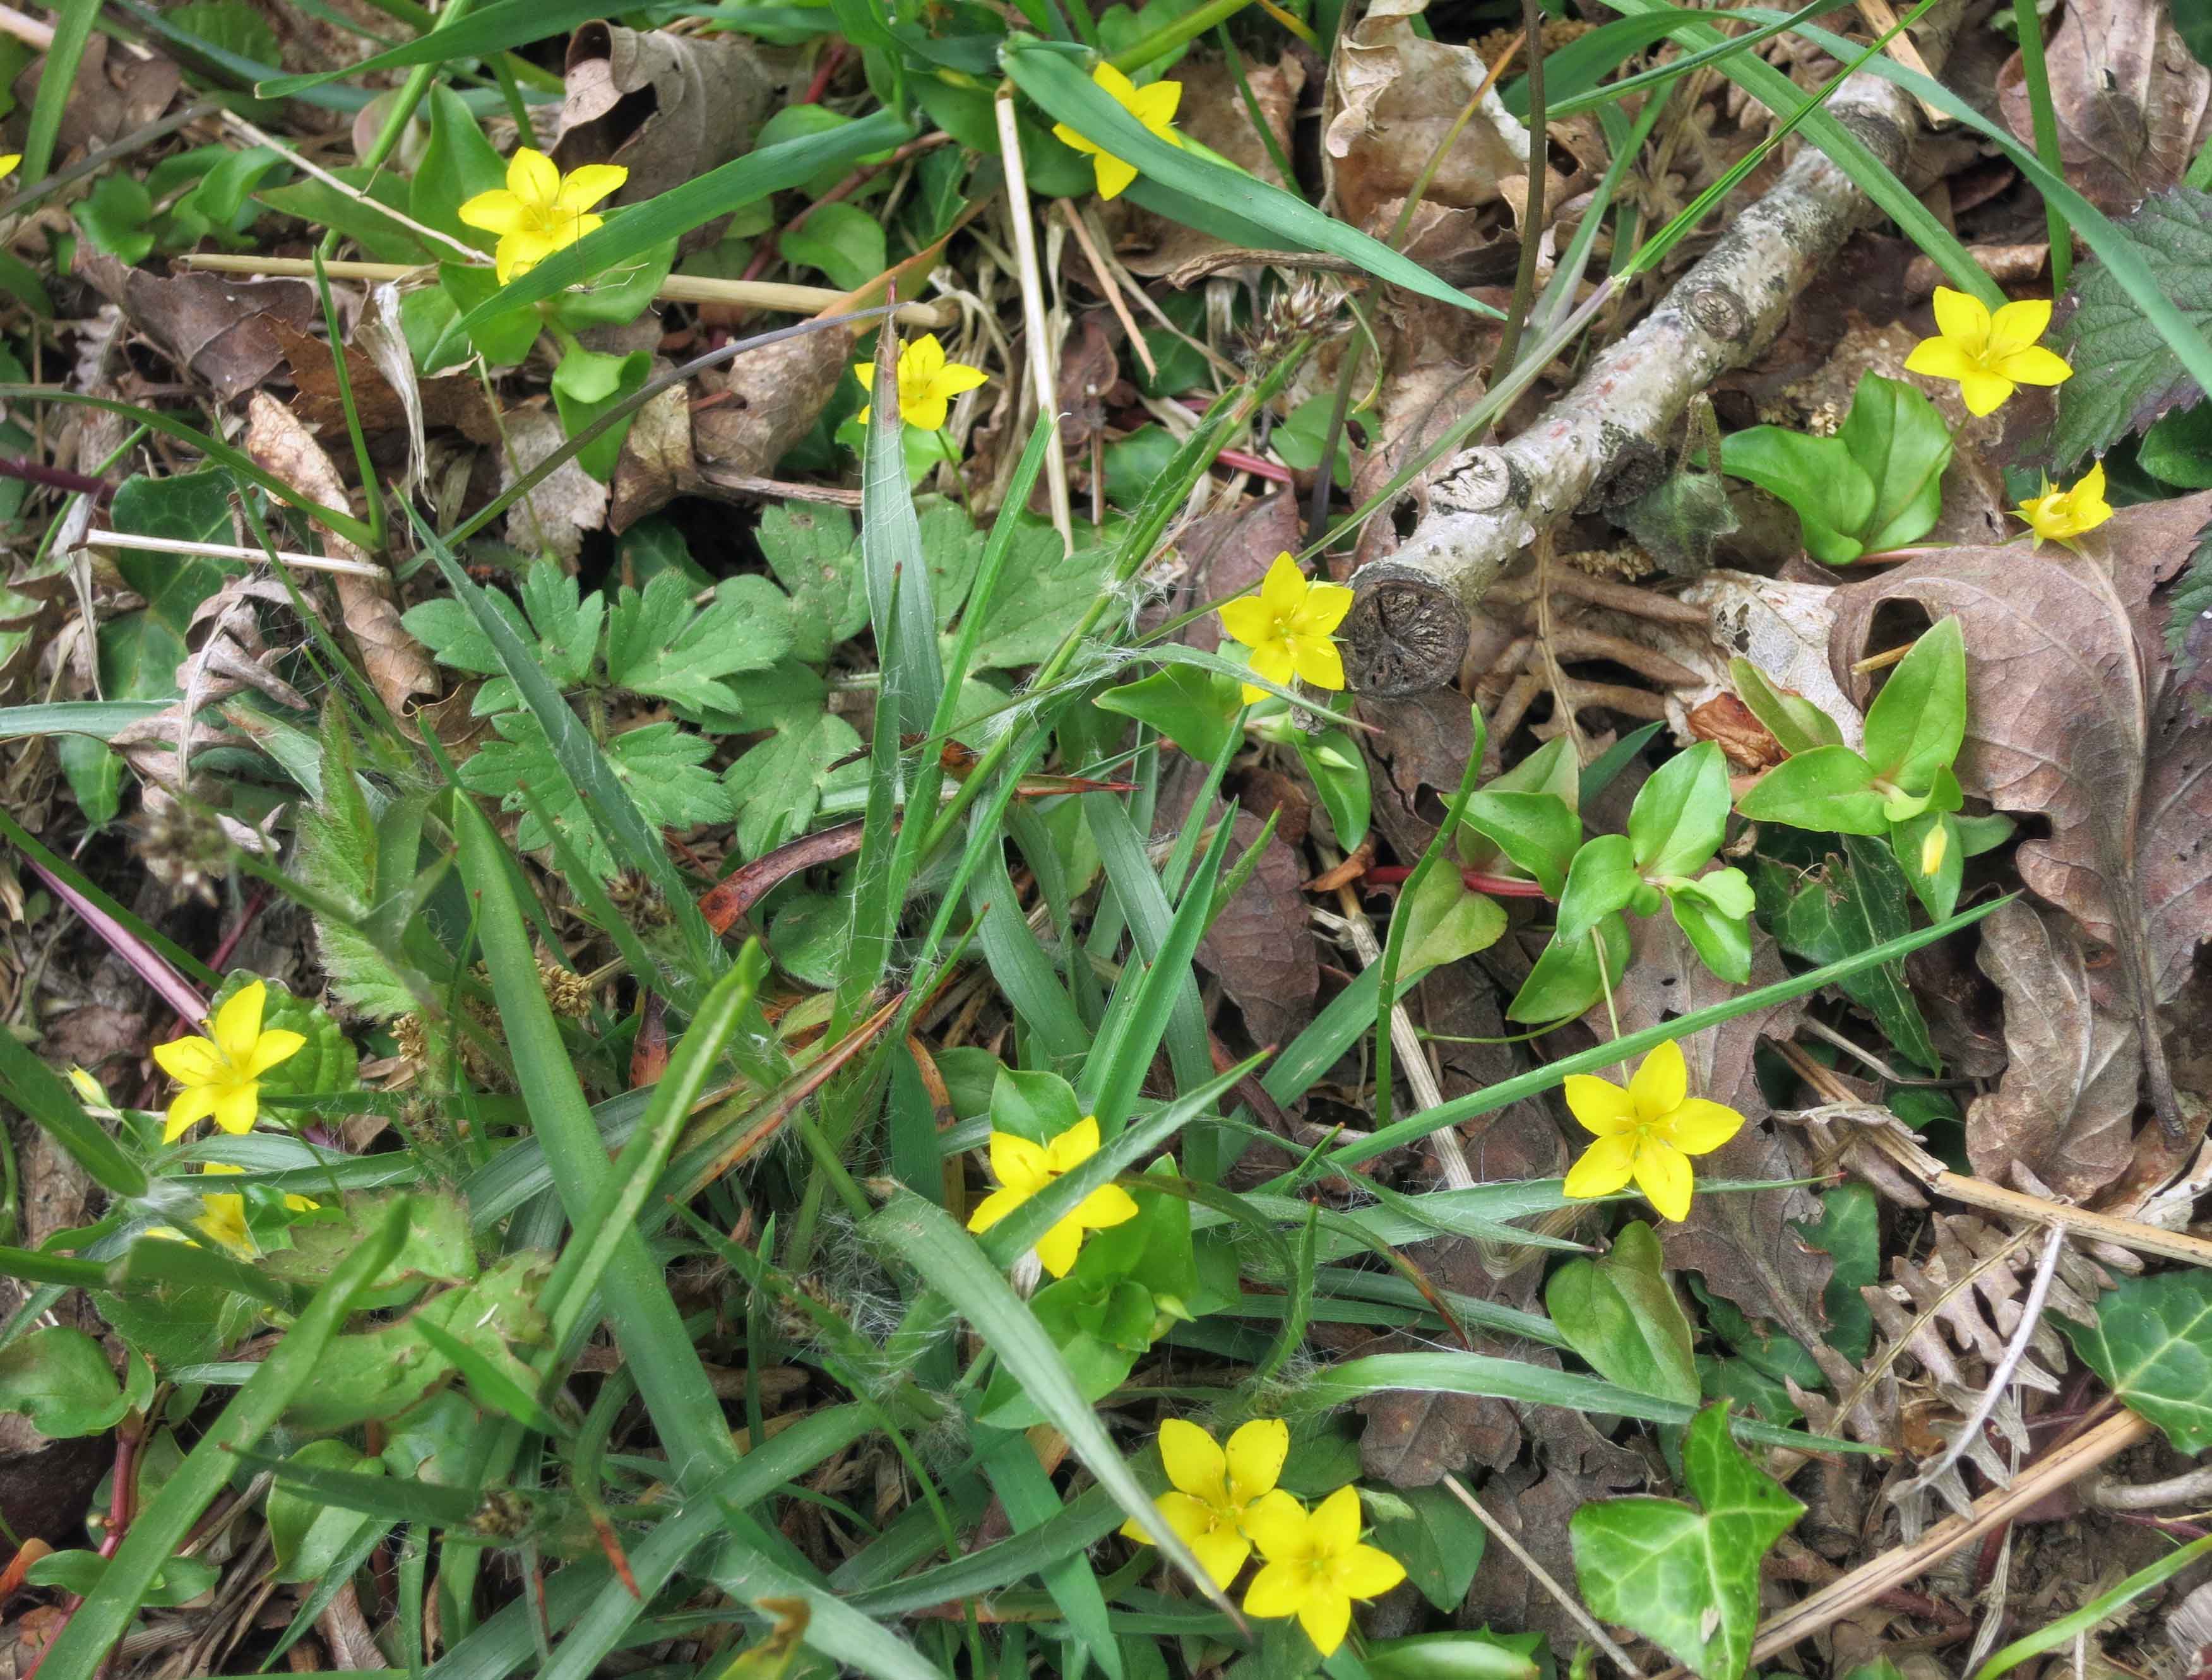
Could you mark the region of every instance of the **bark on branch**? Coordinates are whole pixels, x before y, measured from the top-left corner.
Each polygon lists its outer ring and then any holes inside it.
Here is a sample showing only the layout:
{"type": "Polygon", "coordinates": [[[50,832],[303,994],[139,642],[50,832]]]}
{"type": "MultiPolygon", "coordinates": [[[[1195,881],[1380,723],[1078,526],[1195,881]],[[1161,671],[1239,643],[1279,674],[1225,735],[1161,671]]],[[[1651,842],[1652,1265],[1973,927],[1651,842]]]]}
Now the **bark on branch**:
{"type": "MultiPolygon", "coordinates": [[[[1814,145],[1803,143],[1776,185],[1749,208],[1628,335],[1595,360],[1577,384],[1510,442],[1463,451],[1431,488],[1430,511],[1395,554],[1364,566],[1352,579],[1358,595],[1343,631],[1350,686],[1367,694],[1399,696],[1443,686],[1455,679],[1468,644],[1469,610],[1539,529],[1581,509],[1598,510],[1639,494],[1663,461],[1673,427],[1692,397],[1727,370],[1746,364],[1779,332],[1793,300],[1874,208],[1847,175],[1814,145]]],[[[1922,118],[1901,88],[1863,71],[1837,89],[1826,109],[1894,173],[1902,173],[1922,118]]],[[[1921,52],[1940,69],[1957,21],[1957,4],[1936,7],[1917,29],[1921,52]]]]}

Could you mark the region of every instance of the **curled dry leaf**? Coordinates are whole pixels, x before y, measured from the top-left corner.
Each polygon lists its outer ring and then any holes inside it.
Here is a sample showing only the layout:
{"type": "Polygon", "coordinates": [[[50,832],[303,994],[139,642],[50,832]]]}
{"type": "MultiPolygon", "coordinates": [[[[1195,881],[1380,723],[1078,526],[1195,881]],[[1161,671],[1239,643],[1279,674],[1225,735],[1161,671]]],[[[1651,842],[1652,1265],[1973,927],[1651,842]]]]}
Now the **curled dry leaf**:
{"type": "MultiPolygon", "coordinates": [[[[2163,0],[2068,0],[2061,23],[2045,46],[2045,61],[2065,179],[2100,209],[2113,215],[2131,212],[2146,196],[2175,185],[2204,141],[2212,118],[2212,71],[2195,58],[2163,0]]],[[[2027,144],[2034,144],[2028,92],[2021,58],[2015,54],[2000,74],[1997,94],[2005,122],[2027,144]]]]}
{"type": "Polygon", "coordinates": [[[204,381],[226,403],[261,385],[287,359],[283,332],[302,331],[320,312],[312,287],[297,280],[250,281],[199,270],[164,277],[125,266],[109,256],[87,251],[78,257],[77,271],[121,309],[131,324],[151,337],[180,369],[204,381]]]}
{"type": "MultiPolygon", "coordinates": [[[[496,420],[478,382],[459,375],[416,380],[403,336],[376,331],[373,315],[365,318],[346,352],[346,371],[365,436],[374,439],[395,431],[407,432],[413,459],[419,464],[423,452],[422,435],[424,427],[453,427],[479,446],[495,446],[500,435],[496,420]]],[[[331,347],[324,338],[286,322],[271,320],[270,329],[298,388],[293,411],[320,438],[338,439],[345,436],[345,413],[331,347]]]]}
{"type": "MultiPolygon", "coordinates": [[[[681,36],[593,21],[575,31],[568,45],[561,135],[552,155],[564,172],[585,164],[615,164],[629,170],[629,178],[612,202],[617,204],[639,203],[732,161],[746,151],[781,90],[783,78],[757,45],[738,35],[681,36]]],[[[726,215],[690,232],[680,243],[684,251],[701,250],[717,242],[728,221],[726,215]]]]}
{"type": "MultiPolygon", "coordinates": [[[[403,627],[390,579],[342,572],[332,576],[344,626],[355,636],[368,679],[386,706],[396,713],[403,713],[415,696],[438,693],[441,685],[428,655],[403,627]]],[[[245,449],[263,468],[309,499],[335,509],[347,506],[346,490],[327,454],[300,420],[283,403],[265,391],[256,391],[249,406],[245,449]]],[[[325,531],[325,541],[332,555],[368,562],[371,557],[345,539],[325,531]]]]}
{"type": "MultiPolygon", "coordinates": [[[[1301,887],[1302,872],[1297,858],[1279,838],[1271,836],[1247,884],[1222,909],[1199,948],[1198,961],[1218,977],[1243,1014],[1248,1029],[1256,1044],[1285,1044],[1308,1023],[1319,985],[1319,961],[1301,887]]],[[[1262,831],[1261,821],[1242,812],[1236,817],[1229,866],[1233,868],[1262,831]]]]}
{"type": "Polygon", "coordinates": [[[641,405],[624,440],[613,478],[606,525],[617,536],[678,495],[699,487],[693,454],[689,391],[678,383],[641,405]]]}
{"type": "Polygon", "coordinates": [[[1973,1098],[1966,1114],[1966,1145],[1977,1175],[1998,1184],[2014,1184],[2015,1165],[2023,1164],[2067,1200],[2085,1201],[2117,1179],[2128,1165],[2141,1073],[2140,1040],[2126,1018],[2096,1005],[2079,935],[2060,914],[2018,901],[1997,911],[1984,925],[1977,961],[2005,996],[2004,1029],[2010,1059],[1997,1089],[1973,1098]]]}
{"type": "Polygon", "coordinates": [[[812,428],[854,357],[854,336],[848,328],[838,327],[805,334],[758,348],[737,358],[724,373],[702,375],[699,381],[707,401],[692,417],[692,447],[701,468],[718,466],[738,475],[770,476],[778,460],[812,428]]]}

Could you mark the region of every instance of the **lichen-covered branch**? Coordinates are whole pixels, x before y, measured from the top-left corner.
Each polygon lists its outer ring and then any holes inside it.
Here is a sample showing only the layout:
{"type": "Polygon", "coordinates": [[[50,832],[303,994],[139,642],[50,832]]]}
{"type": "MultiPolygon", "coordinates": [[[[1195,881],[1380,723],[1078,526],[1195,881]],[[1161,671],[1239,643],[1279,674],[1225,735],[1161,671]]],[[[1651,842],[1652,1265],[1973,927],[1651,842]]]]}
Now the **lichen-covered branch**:
{"type": "MultiPolygon", "coordinates": [[[[1814,145],[1803,143],[1776,185],[1738,215],[1726,233],[1628,335],[1595,360],[1579,381],[1510,442],[1462,452],[1432,487],[1429,512],[1394,555],[1365,566],[1352,578],[1358,597],[1344,629],[1351,686],[1383,697],[1419,692],[1455,680],[1468,642],[1468,612],[1539,529],[1579,510],[1596,511],[1633,499],[1663,470],[1670,431],[1692,397],[1728,370],[1745,364],[1780,331],[1794,298],[1820,270],[1873,207],[1848,176],[1814,145]]],[[[1901,172],[1922,118],[1911,100],[1889,82],[1862,71],[1836,91],[1826,108],[1893,172],[1901,172]]],[[[1960,9],[1936,7],[1918,28],[1922,52],[1940,67],[1960,9]]]]}

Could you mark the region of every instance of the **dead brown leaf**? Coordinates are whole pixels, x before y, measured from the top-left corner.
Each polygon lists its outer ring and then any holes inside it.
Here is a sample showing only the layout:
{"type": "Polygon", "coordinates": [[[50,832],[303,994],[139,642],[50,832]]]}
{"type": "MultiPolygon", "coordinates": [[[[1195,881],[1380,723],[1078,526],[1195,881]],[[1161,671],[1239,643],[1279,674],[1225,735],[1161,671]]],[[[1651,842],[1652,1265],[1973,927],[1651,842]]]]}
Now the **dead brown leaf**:
{"type": "Polygon", "coordinates": [[[300,331],[319,313],[313,288],[297,280],[250,281],[199,270],[164,277],[124,265],[111,257],[86,250],[78,258],[77,271],[122,310],[132,324],[152,338],[179,367],[209,384],[220,399],[227,403],[261,385],[286,360],[281,331],[300,331]]]}
{"type": "Polygon", "coordinates": [[[639,410],[626,437],[616,467],[607,519],[609,530],[617,534],[700,484],[693,455],[689,391],[679,382],[648,401],[639,410]]]}
{"type": "MultiPolygon", "coordinates": [[[[1300,884],[1302,874],[1297,858],[1278,837],[1271,837],[1247,885],[1223,908],[1198,950],[1199,962],[1217,976],[1243,1012],[1252,1039],[1261,1045],[1285,1043],[1308,1023],[1319,985],[1318,956],[1300,884]]],[[[1261,821],[1241,812],[1236,818],[1229,867],[1233,867],[1261,832],[1261,821]]]]}
{"type": "MultiPolygon", "coordinates": [[[[745,152],[781,90],[784,77],[761,48],[739,35],[683,36],[594,21],[576,29],[568,45],[562,133],[552,155],[564,172],[591,162],[627,167],[629,177],[612,203],[638,203],[728,163],[745,152]]],[[[684,234],[680,250],[702,250],[719,241],[729,219],[726,215],[684,234]]]]}
{"type": "Polygon", "coordinates": [[[714,403],[692,416],[692,447],[701,465],[713,464],[750,476],[771,476],[777,461],[813,427],[854,356],[854,337],[848,328],[832,328],[777,342],[740,355],[722,375],[702,375],[698,384],[714,403]]]}
{"type": "MultiPolygon", "coordinates": [[[[2197,62],[2174,25],[2171,8],[2160,0],[2068,0],[2063,20],[2045,47],[2045,60],[2065,178],[2100,209],[2114,216],[2132,211],[2147,195],[2173,186],[2203,144],[2212,112],[2212,70],[2197,62]]],[[[1997,79],[2001,109],[2008,125],[2029,145],[2035,142],[2021,59],[2014,54],[1997,79]]]]}
{"type": "Polygon", "coordinates": [[[1355,716],[1381,731],[1358,737],[1374,768],[1383,773],[1374,778],[1374,822],[1401,857],[1411,861],[1421,856],[1443,821],[1446,803],[1455,791],[1474,747],[1470,708],[1465,698],[1455,691],[1442,690],[1386,700],[1356,698],[1355,716]]]}
{"type": "MultiPolygon", "coordinates": [[[[273,318],[267,324],[298,389],[293,411],[321,439],[343,436],[347,421],[331,348],[326,339],[273,318]]],[[[421,426],[454,428],[478,446],[495,446],[501,438],[496,421],[479,383],[455,375],[415,382],[421,426]]],[[[412,429],[408,398],[387,375],[380,359],[356,343],[345,349],[346,371],[365,436],[374,437],[391,432],[412,429]]]]}
{"type": "MultiPolygon", "coordinates": [[[[68,97],[63,103],[53,162],[58,167],[76,153],[106,144],[127,131],[154,121],[168,106],[182,82],[181,69],[174,61],[159,57],[141,60],[117,52],[110,62],[110,42],[106,33],[95,32],[87,39],[68,97]]],[[[25,111],[31,110],[47,64],[43,55],[23,68],[12,84],[17,104],[25,111]]]]}
{"type": "MultiPolygon", "coordinates": [[[[343,573],[332,575],[343,623],[355,637],[367,676],[384,703],[395,713],[404,713],[416,695],[435,694],[441,687],[428,655],[403,626],[390,579],[343,573]]],[[[290,409],[266,391],[256,391],[249,406],[245,449],[262,467],[305,496],[331,508],[347,506],[346,491],[328,455],[290,409]]],[[[368,562],[369,555],[341,537],[325,531],[325,542],[332,555],[368,562]]]]}
{"type": "Polygon", "coordinates": [[[1063,346],[1056,380],[1063,446],[1072,452],[1086,450],[1105,426],[1107,406],[1120,379],[1116,324],[1106,312],[1094,312],[1082,318],[1063,346]]]}
{"type": "MultiPolygon", "coordinates": [[[[586,534],[604,525],[609,504],[609,488],[595,480],[572,458],[564,462],[513,506],[504,521],[508,541],[526,552],[549,554],[573,569],[586,534]]],[[[504,490],[563,446],[567,440],[556,415],[544,405],[525,405],[506,415],[507,452],[501,458],[501,485],[504,490]]]]}
{"type": "Polygon", "coordinates": [[[2069,1200],[2085,1201],[2112,1182],[2128,1166],[2141,1072],[2139,1040],[2130,1022],[2096,1006],[2078,932],[2057,913],[2017,901],[1997,911],[1985,924],[1977,961],[2005,996],[2004,1028],[2010,1058],[1998,1089],[1974,1098],[1966,1113],[1966,1143],[1976,1174],[1994,1183],[2014,1185],[2014,1164],[2022,1164],[2069,1200]]]}

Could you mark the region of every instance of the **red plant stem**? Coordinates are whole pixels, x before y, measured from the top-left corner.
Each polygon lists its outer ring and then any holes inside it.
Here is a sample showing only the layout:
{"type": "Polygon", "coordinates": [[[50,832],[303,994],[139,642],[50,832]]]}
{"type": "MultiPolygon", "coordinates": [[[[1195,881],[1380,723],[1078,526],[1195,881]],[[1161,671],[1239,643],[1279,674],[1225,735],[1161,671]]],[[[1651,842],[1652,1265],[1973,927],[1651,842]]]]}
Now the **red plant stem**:
{"type": "MultiPolygon", "coordinates": [[[[1459,871],[1467,889],[1494,896],[1544,899],[1549,897],[1537,882],[1494,876],[1467,868],[1459,871]]],[[[1403,885],[1413,871],[1407,866],[1381,866],[1370,869],[1360,879],[1366,884],[1376,887],[1403,885]]]]}
{"type": "Polygon", "coordinates": [[[1238,450],[1224,448],[1218,452],[1217,459],[1221,464],[1249,473],[1270,481],[1287,484],[1294,482],[1293,475],[1288,469],[1253,454],[1238,450]]]}
{"type": "Polygon", "coordinates": [[[0,476],[58,489],[90,495],[103,500],[112,495],[116,487],[109,481],[24,459],[0,458],[0,476]]]}
{"type": "Polygon", "coordinates": [[[819,102],[825,95],[829,86],[842,63],[847,48],[844,41],[840,39],[833,42],[824,52],[805,91],[795,103],[807,105],[819,102]]]}
{"type": "Polygon", "coordinates": [[[118,1427],[113,1471],[110,1520],[97,1554],[103,1558],[112,1557],[136,1513],[136,1478],[144,1424],[132,1414],[118,1427]]]}

